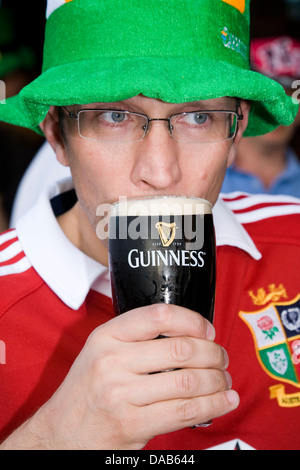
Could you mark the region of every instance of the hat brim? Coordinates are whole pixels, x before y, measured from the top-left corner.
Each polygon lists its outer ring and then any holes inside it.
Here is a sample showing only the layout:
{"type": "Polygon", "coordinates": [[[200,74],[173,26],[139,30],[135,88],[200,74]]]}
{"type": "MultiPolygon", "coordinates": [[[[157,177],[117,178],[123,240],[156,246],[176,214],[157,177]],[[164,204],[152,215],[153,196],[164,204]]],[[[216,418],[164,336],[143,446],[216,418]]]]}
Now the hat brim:
{"type": "Polygon", "coordinates": [[[244,136],[254,136],[270,132],[280,125],[290,125],[296,116],[299,104],[295,104],[278,83],[256,72],[248,70],[219,61],[176,58],[162,59],[164,58],[110,58],[69,63],[50,68],[22,90],[18,96],[7,100],[5,105],[0,103],[0,120],[39,131],[39,125],[45,117],[51,104],[56,106],[120,101],[140,94],[167,102],[176,103],[210,99],[226,96],[235,97],[251,101],[251,108],[248,126],[244,136]]]}

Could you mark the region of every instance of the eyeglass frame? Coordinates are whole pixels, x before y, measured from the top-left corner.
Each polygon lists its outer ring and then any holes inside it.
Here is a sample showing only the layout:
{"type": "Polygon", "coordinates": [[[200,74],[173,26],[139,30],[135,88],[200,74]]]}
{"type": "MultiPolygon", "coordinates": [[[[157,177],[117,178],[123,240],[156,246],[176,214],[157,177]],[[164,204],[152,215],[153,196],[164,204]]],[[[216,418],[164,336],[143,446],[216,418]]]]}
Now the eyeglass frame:
{"type": "Polygon", "coordinates": [[[77,113],[68,110],[64,105],[60,107],[65,110],[69,118],[78,120],[78,133],[81,138],[97,142],[116,143],[133,143],[142,141],[150,131],[149,123],[153,121],[163,121],[168,122],[168,128],[170,136],[177,142],[182,143],[198,144],[209,143],[224,142],[229,140],[233,140],[236,136],[238,131],[238,122],[244,119],[240,104],[241,100],[237,97],[236,102],[236,111],[220,109],[208,110],[209,109],[190,111],[180,113],[176,113],[166,118],[149,118],[146,114],[119,109],[95,108],[87,108],[79,109],[77,113]],[[147,119],[147,123],[143,126],[144,132],[143,136],[138,140],[122,141],[110,141],[94,139],[84,136],[80,133],[79,114],[85,111],[96,111],[113,112],[140,116],[147,119]],[[187,142],[176,139],[173,134],[172,131],[171,119],[177,116],[192,114],[196,114],[197,112],[205,114],[212,113],[230,113],[236,116],[236,126],[233,135],[221,140],[209,142],[187,142]]]}

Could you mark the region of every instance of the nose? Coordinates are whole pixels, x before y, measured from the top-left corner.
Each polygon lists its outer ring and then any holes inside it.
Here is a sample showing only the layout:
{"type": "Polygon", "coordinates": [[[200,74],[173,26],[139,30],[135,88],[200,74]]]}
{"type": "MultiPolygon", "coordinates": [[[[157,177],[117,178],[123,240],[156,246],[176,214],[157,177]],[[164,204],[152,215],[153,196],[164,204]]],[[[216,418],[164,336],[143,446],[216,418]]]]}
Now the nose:
{"type": "Polygon", "coordinates": [[[151,122],[149,131],[144,139],[136,144],[134,159],[134,163],[131,174],[132,182],[140,188],[144,189],[169,192],[176,186],[181,179],[180,156],[178,145],[171,136],[166,122],[158,121],[151,122]]]}

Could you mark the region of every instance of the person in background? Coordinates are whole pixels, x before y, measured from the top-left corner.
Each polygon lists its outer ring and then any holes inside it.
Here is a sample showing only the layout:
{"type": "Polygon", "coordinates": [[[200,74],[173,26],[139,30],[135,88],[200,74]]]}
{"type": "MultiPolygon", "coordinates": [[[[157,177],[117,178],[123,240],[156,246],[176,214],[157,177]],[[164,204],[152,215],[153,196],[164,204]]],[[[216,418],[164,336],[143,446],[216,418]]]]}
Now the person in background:
{"type": "MultiPolygon", "coordinates": [[[[281,126],[269,133],[252,137],[244,137],[237,147],[237,152],[234,162],[227,170],[222,188],[223,193],[238,191],[247,192],[253,194],[279,194],[300,197],[300,162],[299,157],[291,147],[290,143],[295,134],[299,130],[300,116],[299,111],[296,120],[289,126],[281,126]]],[[[297,80],[300,76],[300,42],[290,37],[279,37],[268,39],[256,39],[251,42],[251,63],[252,69],[272,78],[282,85],[288,95],[297,97],[297,80]]]]}

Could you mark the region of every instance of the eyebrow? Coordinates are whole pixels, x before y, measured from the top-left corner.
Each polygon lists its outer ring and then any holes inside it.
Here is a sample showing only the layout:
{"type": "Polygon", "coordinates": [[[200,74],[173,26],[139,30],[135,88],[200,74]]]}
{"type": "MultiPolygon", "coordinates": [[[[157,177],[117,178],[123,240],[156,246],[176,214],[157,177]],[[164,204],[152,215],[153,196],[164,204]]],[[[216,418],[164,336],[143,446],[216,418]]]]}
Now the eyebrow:
{"type": "Polygon", "coordinates": [[[236,98],[225,97],[223,98],[219,98],[208,100],[201,100],[188,103],[184,103],[184,105],[198,108],[203,109],[211,110],[218,109],[225,109],[229,107],[231,105],[235,105],[236,103],[236,98]]]}
{"type": "MultiPolygon", "coordinates": [[[[177,111],[174,110],[173,114],[181,113],[188,109],[193,110],[230,110],[231,107],[233,107],[232,111],[236,110],[235,109],[236,103],[236,98],[230,97],[223,97],[207,100],[202,100],[190,102],[180,103],[170,103],[164,102],[164,103],[178,107],[177,111]],[[182,108],[181,110],[178,108],[182,108]]],[[[137,112],[143,114],[145,114],[141,111],[136,111],[135,108],[140,108],[140,103],[129,103],[125,101],[107,102],[103,102],[91,103],[83,105],[71,105],[67,107],[73,109],[77,112],[81,109],[95,109],[128,110],[132,112],[137,112]]]]}

